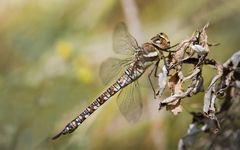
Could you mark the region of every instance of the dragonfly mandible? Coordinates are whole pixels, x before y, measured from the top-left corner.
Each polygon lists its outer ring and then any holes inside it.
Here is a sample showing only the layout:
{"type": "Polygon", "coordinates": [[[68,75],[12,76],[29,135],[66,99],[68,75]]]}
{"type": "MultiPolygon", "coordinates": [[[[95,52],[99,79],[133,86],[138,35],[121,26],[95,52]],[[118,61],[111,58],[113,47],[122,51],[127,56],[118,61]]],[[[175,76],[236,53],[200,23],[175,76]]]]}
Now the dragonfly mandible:
{"type": "Polygon", "coordinates": [[[138,86],[137,80],[139,79],[149,66],[154,65],[154,68],[150,72],[148,76],[151,85],[155,93],[150,76],[155,69],[155,75],[160,60],[164,58],[163,51],[167,51],[171,48],[170,43],[168,36],[164,33],[160,33],[155,36],[151,38],[151,42],[147,42],[139,46],[135,38],[129,33],[125,24],[123,23],[119,23],[116,28],[113,35],[113,50],[117,53],[126,56],[125,59],[114,58],[110,58],[105,61],[100,68],[100,76],[105,83],[109,83],[110,79],[118,77],[114,83],[106,90],[82,112],[74,119],[69,123],[66,126],[61,132],[51,139],[56,139],[62,135],[70,134],[75,130],[95,111],[107,101],[107,100],[120,91],[120,92],[117,98],[118,105],[121,112],[129,121],[133,120],[137,120],[140,116],[142,107],[141,96],[138,86]]]}

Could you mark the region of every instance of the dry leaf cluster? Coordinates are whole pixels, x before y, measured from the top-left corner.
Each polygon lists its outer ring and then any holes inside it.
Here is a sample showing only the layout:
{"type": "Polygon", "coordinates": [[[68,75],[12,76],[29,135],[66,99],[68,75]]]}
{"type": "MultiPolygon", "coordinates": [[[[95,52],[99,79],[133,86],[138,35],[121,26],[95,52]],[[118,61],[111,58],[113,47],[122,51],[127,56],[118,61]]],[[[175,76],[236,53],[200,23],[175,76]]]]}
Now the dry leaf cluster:
{"type": "MultiPolygon", "coordinates": [[[[192,112],[193,120],[188,129],[188,135],[180,139],[178,148],[182,150],[188,148],[193,142],[196,135],[201,132],[205,132],[217,134],[221,129],[220,124],[224,121],[228,111],[234,102],[239,101],[240,97],[239,89],[240,87],[240,51],[237,52],[223,64],[218,63],[217,61],[208,57],[211,47],[219,44],[212,44],[208,43],[208,38],[206,30],[210,24],[206,24],[203,28],[197,31],[189,38],[178,44],[174,53],[170,53],[166,58],[164,67],[159,75],[159,89],[157,93],[159,98],[159,100],[167,87],[171,91],[171,95],[160,102],[159,110],[164,107],[168,110],[172,111],[175,115],[182,111],[181,101],[185,98],[193,96],[201,92],[205,92],[204,99],[203,112],[192,112]],[[217,71],[217,75],[212,80],[208,87],[204,91],[204,78],[202,74],[204,66],[210,66],[217,71]],[[224,98],[224,101],[220,108],[216,108],[215,102],[220,98],[224,98]],[[190,65],[192,67],[190,72],[184,73],[183,69],[184,65],[190,65]]],[[[239,132],[239,140],[240,138],[240,130],[239,132]]]]}

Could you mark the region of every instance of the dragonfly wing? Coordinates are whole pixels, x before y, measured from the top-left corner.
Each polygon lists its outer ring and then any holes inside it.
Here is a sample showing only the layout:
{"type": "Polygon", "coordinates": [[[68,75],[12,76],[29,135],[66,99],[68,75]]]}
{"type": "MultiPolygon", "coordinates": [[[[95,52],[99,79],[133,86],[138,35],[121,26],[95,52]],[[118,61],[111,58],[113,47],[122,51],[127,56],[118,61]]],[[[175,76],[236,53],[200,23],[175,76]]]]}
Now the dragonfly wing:
{"type": "Polygon", "coordinates": [[[128,31],[127,27],[125,23],[119,23],[116,28],[113,35],[113,49],[116,53],[120,54],[129,55],[133,55],[139,48],[138,44],[136,40],[128,31]]]}
{"type": "Polygon", "coordinates": [[[133,59],[131,58],[122,59],[110,57],[110,58],[107,59],[101,64],[99,74],[102,81],[105,85],[108,84],[115,79],[117,79],[125,70],[127,66],[131,63],[133,59]]]}
{"type": "Polygon", "coordinates": [[[120,111],[129,122],[133,122],[137,121],[140,117],[142,113],[142,99],[139,86],[137,81],[135,81],[135,82],[129,85],[120,91],[120,93],[117,98],[117,101],[119,108],[120,111]]]}

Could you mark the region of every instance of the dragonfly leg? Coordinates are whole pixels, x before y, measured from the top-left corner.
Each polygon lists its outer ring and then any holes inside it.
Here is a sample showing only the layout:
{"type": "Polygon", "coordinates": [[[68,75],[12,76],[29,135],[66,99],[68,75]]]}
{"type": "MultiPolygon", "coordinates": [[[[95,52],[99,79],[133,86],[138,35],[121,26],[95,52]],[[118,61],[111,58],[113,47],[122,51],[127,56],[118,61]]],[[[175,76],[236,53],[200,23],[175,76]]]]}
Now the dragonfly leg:
{"type": "Polygon", "coordinates": [[[148,78],[152,89],[154,93],[154,99],[156,99],[156,94],[157,96],[156,90],[154,88],[151,78],[151,76],[154,70],[154,76],[157,77],[158,77],[157,72],[158,67],[159,63],[159,62],[158,60],[148,75],[148,78]]]}
{"type": "Polygon", "coordinates": [[[155,65],[155,71],[154,75],[157,79],[158,77],[158,73],[157,75],[158,70],[158,66],[160,61],[157,61],[155,65]]]}
{"type": "Polygon", "coordinates": [[[170,50],[170,49],[179,45],[181,43],[178,43],[174,45],[164,49],[160,49],[161,51],[168,52],[176,52],[176,50],[170,50]]]}

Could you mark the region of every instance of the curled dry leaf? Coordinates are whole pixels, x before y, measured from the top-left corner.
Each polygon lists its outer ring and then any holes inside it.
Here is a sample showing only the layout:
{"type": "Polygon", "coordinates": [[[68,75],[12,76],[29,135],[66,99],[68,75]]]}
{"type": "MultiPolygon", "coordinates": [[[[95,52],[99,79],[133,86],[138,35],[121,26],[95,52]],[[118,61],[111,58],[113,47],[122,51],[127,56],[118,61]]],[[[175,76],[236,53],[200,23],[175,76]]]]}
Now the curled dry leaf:
{"type": "Polygon", "coordinates": [[[202,76],[200,75],[199,75],[196,82],[196,86],[194,88],[192,92],[194,93],[192,94],[197,94],[197,93],[205,91],[204,90],[204,85],[203,87],[204,80],[202,76]]]}
{"type": "MultiPolygon", "coordinates": [[[[240,51],[239,51],[235,53],[234,53],[231,58],[226,61],[223,65],[224,69],[226,70],[230,70],[230,69],[234,70],[238,72],[240,71],[240,64],[239,66],[240,62],[240,51]]],[[[239,76],[238,79],[240,78],[239,76]]]]}
{"type": "Polygon", "coordinates": [[[183,60],[185,52],[186,52],[186,50],[189,46],[191,44],[192,38],[185,40],[180,43],[176,49],[178,49],[175,51],[177,51],[174,55],[172,62],[172,64],[175,64],[181,62],[183,60]]]}
{"type": "Polygon", "coordinates": [[[182,111],[181,101],[185,99],[183,98],[194,96],[194,95],[204,91],[204,79],[202,74],[202,70],[205,65],[209,65],[213,68],[217,70],[217,74],[213,78],[206,91],[205,92],[203,106],[203,113],[191,113],[193,116],[193,121],[190,125],[188,131],[188,135],[180,139],[179,144],[179,149],[184,149],[190,145],[198,133],[203,132],[217,133],[220,129],[220,124],[219,119],[223,120],[223,116],[227,116],[225,112],[229,109],[232,104],[233,98],[238,99],[235,93],[235,97],[231,96],[232,91],[236,91],[235,89],[240,87],[240,51],[237,52],[229,59],[222,65],[215,60],[208,57],[209,50],[208,37],[206,31],[209,24],[207,24],[200,30],[195,32],[192,37],[182,41],[176,48],[176,53],[171,53],[171,57],[168,58],[168,66],[166,69],[165,65],[162,69],[163,71],[159,75],[159,95],[161,96],[166,86],[170,89],[171,95],[166,98],[160,102],[159,109],[163,107],[170,111],[175,115],[182,111]],[[215,103],[218,97],[226,97],[224,102],[221,107],[220,112],[216,107],[215,103]],[[186,64],[191,64],[188,66],[192,67],[191,71],[186,74],[183,70],[186,64]]]}
{"type": "Polygon", "coordinates": [[[182,107],[180,103],[181,101],[181,99],[177,99],[177,100],[171,103],[168,103],[166,106],[166,110],[170,110],[174,115],[178,115],[181,111],[182,113],[182,107]]]}
{"type": "Polygon", "coordinates": [[[164,100],[160,103],[160,108],[158,109],[160,109],[164,106],[166,106],[166,110],[170,110],[175,115],[176,115],[181,112],[182,112],[182,106],[180,105],[181,99],[181,98],[175,95],[179,95],[183,93],[182,86],[182,82],[180,82],[178,75],[178,73],[176,73],[169,79],[168,86],[171,91],[171,94],[175,96],[172,96],[164,100]]]}
{"type": "Polygon", "coordinates": [[[240,79],[239,75],[238,78],[234,78],[234,74],[238,74],[239,69],[237,69],[240,63],[240,52],[236,52],[234,55],[223,64],[223,69],[221,65],[218,65],[218,71],[219,69],[218,75],[215,76],[212,80],[207,91],[206,92],[204,98],[204,102],[203,111],[209,118],[214,117],[215,111],[215,101],[217,97],[223,97],[221,96],[226,94],[224,94],[227,88],[233,83],[233,84],[236,83],[235,81],[240,80],[240,79]],[[220,80],[220,81],[218,84],[217,81],[220,80]],[[234,79],[234,83],[233,80],[233,78],[234,79]]]}
{"type": "Polygon", "coordinates": [[[192,50],[194,50],[197,54],[201,56],[207,54],[208,52],[208,50],[204,47],[200,45],[196,44],[197,45],[192,45],[190,46],[192,50]]]}
{"type": "Polygon", "coordinates": [[[162,69],[162,73],[159,74],[159,79],[158,83],[159,87],[159,98],[162,94],[166,86],[170,89],[171,95],[167,97],[160,102],[159,109],[163,107],[170,111],[175,115],[182,112],[181,102],[184,98],[194,96],[194,95],[204,91],[204,79],[202,74],[202,70],[205,65],[209,65],[217,70],[217,74],[213,78],[206,91],[205,92],[203,106],[203,113],[191,113],[193,116],[193,122],[189,126],[188,135],[180,139],[178,147],[180,149],[184,149],[193,143],[193,139],[201,132],[213,133],[217,134],[220,129],[220,124],[219,119],[223,120],[223,116],[227,116],[225,112],[229,109],[232,104],[233,98],[238,99],[235,93],[235,97],[231,96],[232,91],[235,91],[235,88],[240,88],[240,51],[236,53],[222,65],[215,60],[208,57],[209,49],[209,45],[212,46],[211,44],[208,44],[208,37],[206,31],[209,24],[207,24],[200,30],[195,32],[192,37],[182,41],[176,48],[176,52],[168,55],[172,57],[167,57],[167,63],[169,66],[164,66],[162,69]],[[221,107],[220,111],[217,111],[215,104],[216,100],[221,96],[224,97],[226,94],[226,97],[224,102],[221,107]],[[185,64],[190,64],[190,67],[192,67],[191,71],[186,74],[183,70],[185,64]]]}
{"type": "Polygon", "coordinates": [[[167,78],[168,80],[167,76],[168,72],[166,66],[164,65],[162,69],[162,72],[160,73],[159,74],[158,82],[159,88],[158,96],[161,97],[164,90],[167,84],[167,78]]]}
{"type": "Polygon", "coordinates": [[[168,82],[168,86],[171,91],[171,95],[175,94],[175,87],[179,80],[179,78],[178,73],[176,73],[171,77],[170,78],[168,82]]]}
{"type": "Polygon", "coordinates": [[[204,48],[205,52],[209,53],[207,52],[209,52],[208,41],[208,37],[206,31],[207,27],[208,29],[209,23],[207,23],[202,29],[199,34],[199,44],[204,48]]]}
{"type": "Polygon", "coordinates": [[[213,87],[209,89],[208,89],[206,93],[205,92],[204,100],[203,113],[204,111],[205,115],[210,116],[214,114],[215,112],[214,104],[215,102],[216,96],[214,94],[213,87]]]}

